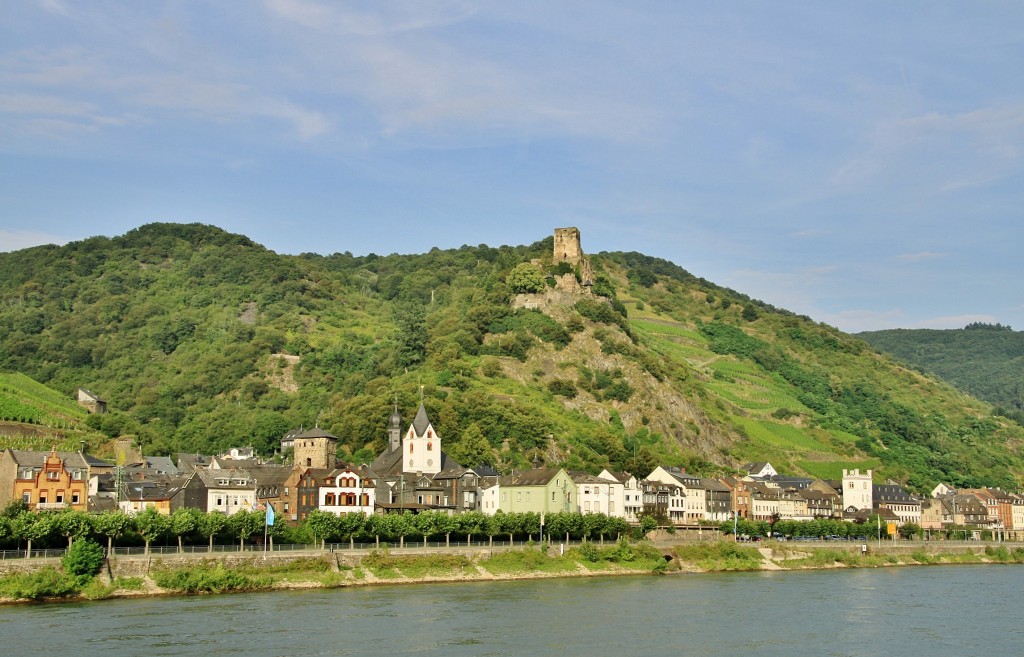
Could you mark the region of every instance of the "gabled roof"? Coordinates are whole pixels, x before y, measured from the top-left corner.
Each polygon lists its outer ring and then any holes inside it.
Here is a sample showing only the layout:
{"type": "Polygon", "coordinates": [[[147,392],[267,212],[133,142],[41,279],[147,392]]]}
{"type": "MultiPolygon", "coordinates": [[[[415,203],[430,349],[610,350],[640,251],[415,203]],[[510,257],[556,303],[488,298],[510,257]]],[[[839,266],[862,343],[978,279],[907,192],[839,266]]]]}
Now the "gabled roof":
{"type": "Polygon", "coordinates": [[[526,470],[515,476],[514,483],[510,486],[544,486],[548,484],[558,475],[564,471],[560,468],[543,468],[526,470]]]}
{"type": "Polygon", "coordinates": [[[21,466],[30,467],[42,467],[50,454],[55,453],[62,461],[67,468],[107,467],[112,467],[110,464],[86,453],[63,451],[52,452],[48,451],[22,450],[8,449],[6,451],[14,463],[21,466]]]}

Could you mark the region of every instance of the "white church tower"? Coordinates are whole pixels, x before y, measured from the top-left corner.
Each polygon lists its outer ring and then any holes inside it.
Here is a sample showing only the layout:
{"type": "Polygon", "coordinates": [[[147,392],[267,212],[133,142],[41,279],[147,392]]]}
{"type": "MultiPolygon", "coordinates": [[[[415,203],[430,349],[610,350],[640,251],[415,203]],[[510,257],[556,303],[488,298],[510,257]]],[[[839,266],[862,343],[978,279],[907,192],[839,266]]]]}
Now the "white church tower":
{"type": "Polygon", "coordinates": [[[434,430],[421,401],[419,409],[402,442],[403,456],[403,472],[410,473],[436,474],[441,471],[441,440],[434,430]]]}

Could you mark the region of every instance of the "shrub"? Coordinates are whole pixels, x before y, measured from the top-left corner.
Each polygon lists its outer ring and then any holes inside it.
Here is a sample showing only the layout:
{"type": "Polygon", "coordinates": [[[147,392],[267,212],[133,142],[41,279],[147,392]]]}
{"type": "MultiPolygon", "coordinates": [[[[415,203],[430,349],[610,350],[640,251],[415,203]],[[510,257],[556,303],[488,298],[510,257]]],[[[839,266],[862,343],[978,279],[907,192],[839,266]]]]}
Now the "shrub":
{"type": "Polygon", "coordinates": [[[104,549],[96,543],[85,539],[80,539],[73,542],[62,560],[62,566],[67,574],[75,578],[87,580],[99,573],[104,561],[104,549]]]}

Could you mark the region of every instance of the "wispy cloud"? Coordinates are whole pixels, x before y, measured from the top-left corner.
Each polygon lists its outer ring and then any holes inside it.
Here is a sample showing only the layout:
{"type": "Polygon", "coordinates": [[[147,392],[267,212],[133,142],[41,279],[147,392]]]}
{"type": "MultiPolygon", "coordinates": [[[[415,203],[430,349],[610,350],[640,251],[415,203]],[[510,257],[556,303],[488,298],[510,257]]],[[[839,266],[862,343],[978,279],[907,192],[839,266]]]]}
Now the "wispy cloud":
{"type": "Polygon", "coordinates": [[[904,263],[912,263],[930,260],[945,258],[947,254],[934,252],[918,252],[916,253],[906,253],[897,255],[893,257],[893,260],[904,263]]]}

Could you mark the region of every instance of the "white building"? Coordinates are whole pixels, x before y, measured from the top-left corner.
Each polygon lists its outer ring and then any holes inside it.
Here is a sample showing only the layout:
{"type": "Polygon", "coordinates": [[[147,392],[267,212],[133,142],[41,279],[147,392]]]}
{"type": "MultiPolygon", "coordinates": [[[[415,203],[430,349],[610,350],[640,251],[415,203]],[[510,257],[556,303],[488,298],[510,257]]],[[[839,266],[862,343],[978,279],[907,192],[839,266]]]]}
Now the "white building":
{"type": "Polygon", "coordinates": [[[867,470],[862,474],[859,469],[848,470],[844,469],[843,473],[842,486],[843,510],[852,508],[858,510],[873,508],[872,499],[872,470],[867,470]]]}
{"type": "Polygon", "coordinates": [[[321,511],[338,515],[353,513],[362,513],[369,515],[373,513],[375,505],[375,482],[367,476],[350,468],[344,468],[330,473],[326,482],[319,487],[319,502],[318,506],[321,511]]]}

